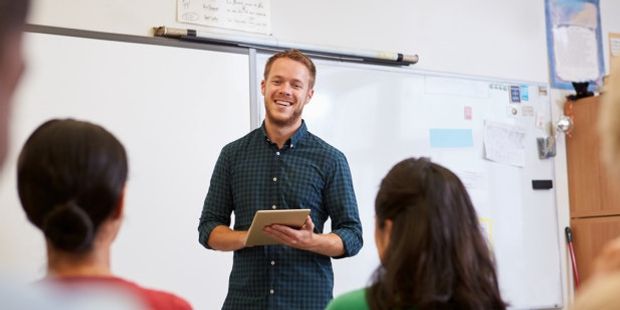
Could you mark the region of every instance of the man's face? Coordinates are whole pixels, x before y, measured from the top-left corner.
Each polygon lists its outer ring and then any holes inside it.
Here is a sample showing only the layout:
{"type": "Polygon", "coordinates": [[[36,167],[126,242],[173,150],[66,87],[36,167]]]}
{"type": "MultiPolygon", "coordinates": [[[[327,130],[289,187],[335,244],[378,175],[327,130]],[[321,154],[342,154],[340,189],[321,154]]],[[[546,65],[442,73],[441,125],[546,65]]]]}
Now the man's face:
{"type": "Polygon", "coordinates": [[[9,115],[11,111],[11,101],[19,81],[24,69],[24,62],[22,52],[22,35],[21,31],[17,31],[9,34],[3,41],[0,37],[0,115],[0,167],[3,165],[8,149],[8,141],[9,115]]]}
{"type": "Polygon", "coordinates": [[[263,94],[267,120],[273,124],[281,127],[294,125],[301,121],[301,115],[304,107],[310,100],[313,94],[313,90],[310,86],[310,73],[306,66],[301,63],[288,58],[279,58],[273,62],[270,70],[266,79],[261,82],[261,93],[263,94]]]}

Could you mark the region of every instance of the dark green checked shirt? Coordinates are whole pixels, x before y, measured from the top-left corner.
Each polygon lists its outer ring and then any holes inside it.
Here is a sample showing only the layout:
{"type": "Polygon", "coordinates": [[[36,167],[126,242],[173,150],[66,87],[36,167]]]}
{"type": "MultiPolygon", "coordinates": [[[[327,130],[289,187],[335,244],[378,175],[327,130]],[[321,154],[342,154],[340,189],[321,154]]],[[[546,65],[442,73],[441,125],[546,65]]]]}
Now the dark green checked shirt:
{"type": "MultiPolygon", "coordinates": [[[[235,219],[234,230],[248,230],[256,210],[310,208],[316,233],[323,233],[324,223],[330,217],[332,224],[332,231],[342,239],[345,250],[343,257],[355,255],[362,247],[362,230],[348,164],[344,155],[339,151],[308,131],[303,121],[301,126],[281,150],[268,139],[263,125],[242,138],[227,145],[223,148],[214,169],[209,190],[205,200],[198,229],[200,243],[209,249],[207,241],[212,230],[219,225],[230,226],[232,212],[235,219]]],[[[235,251],[228,292],[223,309],[323,309],[332,298],[333,274],[330,257],[281,245],[250,247],[235,251]]]]}

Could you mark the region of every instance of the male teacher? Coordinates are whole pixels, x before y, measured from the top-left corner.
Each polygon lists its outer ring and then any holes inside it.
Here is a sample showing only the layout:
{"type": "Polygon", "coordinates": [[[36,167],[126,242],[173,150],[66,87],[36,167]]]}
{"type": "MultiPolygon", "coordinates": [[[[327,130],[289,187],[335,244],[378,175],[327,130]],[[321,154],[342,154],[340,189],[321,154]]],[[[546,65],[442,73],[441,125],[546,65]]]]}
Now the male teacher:
{"type": "Polygon", "coordinates": [[[200,243],[207,248],[224,251],[234,251],[233,267],[230,275],[228,293],[222,309],[323,309],[332,298],[333,278],[331,259],[355,255],[363,247],[362,230],[347,160],[342,153],[308,131],[301,116],[304,107],[312,99],[316,70],[314,63],[306,56],[295,49],[275,54],[267,61],[261,86],[267,116],[261,127],[224,147],[215,166],[198,227],[200,243]],[[247,231],[257,210],[294,209],[311,208],[311,213],[300,230],[281,225],[271,225],[263,230],[268,234],[283,245],[246,247],[247,231]],[[323,233],[323,225],[331,217],[332,229],[331,233],[323,233]],[[234,229],[230,228],[232,211],[235,215],[234,229]]]}

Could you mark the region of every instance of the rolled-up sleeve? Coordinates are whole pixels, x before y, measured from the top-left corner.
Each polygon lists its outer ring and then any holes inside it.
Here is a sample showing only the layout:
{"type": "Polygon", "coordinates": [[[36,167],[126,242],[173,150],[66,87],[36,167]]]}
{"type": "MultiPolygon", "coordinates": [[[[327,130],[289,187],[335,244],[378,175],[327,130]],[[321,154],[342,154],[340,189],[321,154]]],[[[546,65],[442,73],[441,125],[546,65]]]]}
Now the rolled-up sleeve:
{"type": "Polygon", "coordinates": [[[350,171],[346,158],[343,153],[338,153],[330,170],[329,176],[324,193],[325,204],[332,222],[332,232],[340,237],[344,246],[344,254],[335,258],[340,258],[352,256],[358,253],[363,245],[362,228],[350,171]]]}
{"type": "Polygon", "coordinates": [[[199,242],[208,249],[212,249],[208,243],[209,237],[213,229],[220,225],[230,226],[231,220],[231,214],[233,210],[230,181],[230,161],[228,148],[224,146],[216,163],[210,182],[210,185],[204,203],[198,227],[199,237],[199,242]]]}

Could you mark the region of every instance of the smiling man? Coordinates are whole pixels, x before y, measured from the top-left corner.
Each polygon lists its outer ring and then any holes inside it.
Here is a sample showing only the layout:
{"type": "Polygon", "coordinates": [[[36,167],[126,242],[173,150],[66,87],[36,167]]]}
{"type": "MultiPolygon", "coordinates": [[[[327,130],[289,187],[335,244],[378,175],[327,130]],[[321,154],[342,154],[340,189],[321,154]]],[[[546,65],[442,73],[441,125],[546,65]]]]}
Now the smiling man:
{"type": "Polygon", "coordinates": [[[214,169],[198,227],[200,243],[208,249],[235,252],[227,296],[222,309],[323,309],[332,298],[333,278],[331,259],[355,255],[362,247],[362,230],[347,160],[342,153],[308,131],[302,117],[303,109],[313,96],[316,71],[314,64],[308,57],[295,49],[274,54],[267,62],[261,87],[266,113],[262,126],[223,148],[214,169]],[[265,232],[283,244],[278,245],[246,247],[247,232],[256,211],[262,210],[311,208],[311,214],[299,230],[278,224],[265,228],[265,232]],[[331,232],[323,234],[323,225],[329,217],[332,223],[331,232]],[[232,212],[235,216],[234,229],[230,228],[232,212]]]}

